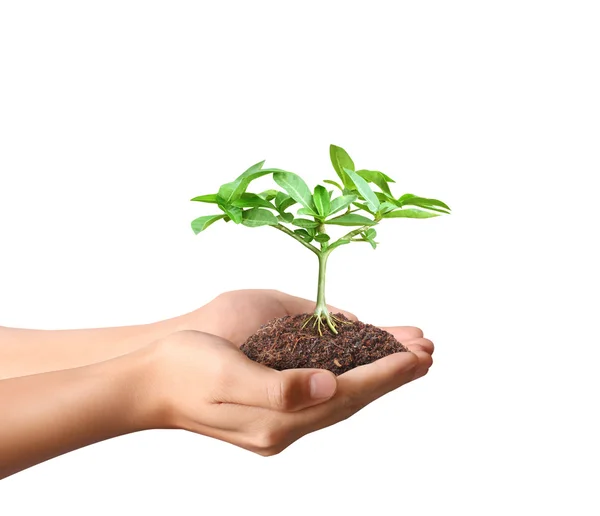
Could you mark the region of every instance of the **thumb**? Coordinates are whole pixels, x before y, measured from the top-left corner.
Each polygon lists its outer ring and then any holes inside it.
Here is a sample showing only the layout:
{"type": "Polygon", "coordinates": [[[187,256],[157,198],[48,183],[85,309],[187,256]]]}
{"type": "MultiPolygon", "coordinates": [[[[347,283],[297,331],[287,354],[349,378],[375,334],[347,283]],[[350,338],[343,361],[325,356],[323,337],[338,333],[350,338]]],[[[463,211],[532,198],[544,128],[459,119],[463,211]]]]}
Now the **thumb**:
{"type": "Polygon", "coordinates": [[[293,369],[278,371],[253,361],[242,354],[238,366],[231,369],[226,391],[227,402],[260,407],[281,411],[295,411],[324,402],[329,399],[335,394],[337,387],[337,381],[335,376],[332,372],[321,369],[293,369]]]}

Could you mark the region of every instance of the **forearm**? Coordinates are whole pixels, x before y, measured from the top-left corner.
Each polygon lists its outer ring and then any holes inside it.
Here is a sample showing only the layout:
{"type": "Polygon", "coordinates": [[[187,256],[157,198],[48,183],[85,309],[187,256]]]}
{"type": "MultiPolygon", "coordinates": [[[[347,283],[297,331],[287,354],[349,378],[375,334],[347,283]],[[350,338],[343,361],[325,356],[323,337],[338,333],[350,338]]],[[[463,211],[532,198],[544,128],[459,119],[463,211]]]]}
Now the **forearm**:
{"type": "Polygon", "coordinates": [[[153,410],[147,395],[151,357],[144,350],[105,362],[78,368],[8,379],[0,380],[0,479],[23,469],[78,448],[113,437],[152,427],[153,410]]]}
{"type": "Polygon", "coordinates": [[[151,342],[159,339],[173,332],[187,328],[186,315],[150,324],[122,327],[74,330],[35,330],[0,327],[0,380],[10,378],[84,366],[106,360],[132,352],[151,342]]]}

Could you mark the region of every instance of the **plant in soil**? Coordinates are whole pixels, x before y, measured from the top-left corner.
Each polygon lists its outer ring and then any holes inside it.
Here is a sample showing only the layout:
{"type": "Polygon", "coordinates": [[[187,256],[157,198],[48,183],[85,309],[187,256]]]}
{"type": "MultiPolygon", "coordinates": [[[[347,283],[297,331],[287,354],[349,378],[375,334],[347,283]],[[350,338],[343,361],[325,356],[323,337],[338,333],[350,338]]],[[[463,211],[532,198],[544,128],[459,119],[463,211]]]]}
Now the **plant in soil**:
{"type": "Polygon", "coordinates": [[[292,238],[315,255],[318,261],[317,298],[313,313],[285,317],[273,320],[264,325],[241,346],[241,350],[251,359],[279,370],[300,367],[315,367],[327,369],[338,374],[393,353],[407,350],[390,333],[368,324],[352,321],[340,314],[330,313],[326,305],[325,294],[327,265],[330,255],[340,247],[357,242],[377,247],[375,226],[385,219],[426,219],[450,213],[450,207],[441,201],[408,193],[398,197],[392,194],[390,185],[394,180],[380,171],[356,168],[348,153],[339,146],[330,145],[330,159],[339,181],[326,179],[311,190],[303,179],[297,174],[277,168],[263,168],[264,160],[252,166],[234,180],[221,186],[217,193],[194,197],[191,201],[214,204],[220,213],[198,217],[190,224],[196,235],[218,221],[233,222],[250,228],[271,227],[292,238]],[[277,187],[254,194],[248,190],[254,179],[270,175],[277,187]],[[333,228],[347,228],[335,239],[330,233],[333,228]]]}

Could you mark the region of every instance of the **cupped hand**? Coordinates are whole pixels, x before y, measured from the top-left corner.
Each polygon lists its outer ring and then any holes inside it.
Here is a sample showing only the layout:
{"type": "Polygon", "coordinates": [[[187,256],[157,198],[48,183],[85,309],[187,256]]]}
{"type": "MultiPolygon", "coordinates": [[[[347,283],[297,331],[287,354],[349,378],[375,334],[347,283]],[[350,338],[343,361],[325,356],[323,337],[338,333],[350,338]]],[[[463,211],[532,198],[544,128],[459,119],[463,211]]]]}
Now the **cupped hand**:
{"type": "MultiPolygon", "coordinates": [[[[315,308],[315,302],[274,290],[240,290],[223,293],[201,308],[183,316],[185,322],[184,327],[189,329],[198,330],[222,337],[239,346],[262,325],[275,318],[313,312],[315,308]]],[[[353,320],[357,320],[356,316],[350,313],[328,305],[330,312],[336,313],[340,312],[353,320]]]]}
{"type": "Polygon", "coordinates": [[[331,372],[319,369],[296,369],[277,371],[250,360],[232,343],[220,337],[193,330],[177,332],[153,344],[145,351],[150,357],[150,377],[148,391],[155,404],[152,427],[184,429],[222,440],[263,455],[275,455],[304,435],[346,419],[382,395],[426,374],[431,364],[432,345],[416,328],[386,328],[407,345],[410,352],[393,354],[368,365],[358,367],[336,378],[331,372]]]}

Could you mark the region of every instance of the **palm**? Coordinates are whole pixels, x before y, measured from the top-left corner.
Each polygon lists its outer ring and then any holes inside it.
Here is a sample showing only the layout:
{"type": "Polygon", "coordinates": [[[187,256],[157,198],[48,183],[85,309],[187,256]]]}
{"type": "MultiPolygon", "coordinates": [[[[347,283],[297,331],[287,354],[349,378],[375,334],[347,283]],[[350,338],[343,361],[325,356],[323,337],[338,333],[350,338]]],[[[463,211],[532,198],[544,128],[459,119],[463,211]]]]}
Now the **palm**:
{"type": "MultiPolygon", "coordinates": [[[[304,313],[312,313],[315,307],[315,302],[273,290],[238,290],[222,294],[196,312],[190,315],[198,313],[198,317],[202,322],[197,329],[213,334],[230,341],[239,346],[262,325],[275,318],[304,313]]],[[[425,350],[430,355],[433,351],[433,344],[427,339],[423,339],[423,332],[418,328],[410,326],[383,327],[411,350],[425,350]]],[[[356,316],[345,311],[329,306],[330,311],[335,313],[341,312],[351,319],[356,320],[356,316]]]]}
{"type": "Polygon", "coordinates": [[[201,309],[205,318],[209,320],[209,327],[206,331],[213,333],[234,343],[239,346],[262,325],[273,319],[296,313],[311,312],[314,308],[314,303],[304,300],[272,290],[239,290],[222,294],[201,309]]]}

